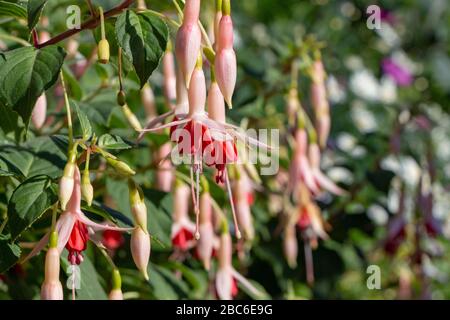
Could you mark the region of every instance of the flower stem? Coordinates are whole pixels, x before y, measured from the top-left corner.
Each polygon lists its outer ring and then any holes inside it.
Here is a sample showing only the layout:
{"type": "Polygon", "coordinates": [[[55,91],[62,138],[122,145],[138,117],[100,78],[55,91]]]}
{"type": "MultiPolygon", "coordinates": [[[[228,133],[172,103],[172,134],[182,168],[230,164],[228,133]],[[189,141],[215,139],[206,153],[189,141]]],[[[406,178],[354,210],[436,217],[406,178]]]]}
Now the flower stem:
{"type": "Polygon", "coordinates": [[[65,104],[66,108],[68,127],[69,149],[70,150],[72,149],[73,141],[73,130],[72,121],[71,110],[67,92],[64,80],[63,71],[61,70],[60,74],[61,78],[62,88],[63,88],[65,104]]]}

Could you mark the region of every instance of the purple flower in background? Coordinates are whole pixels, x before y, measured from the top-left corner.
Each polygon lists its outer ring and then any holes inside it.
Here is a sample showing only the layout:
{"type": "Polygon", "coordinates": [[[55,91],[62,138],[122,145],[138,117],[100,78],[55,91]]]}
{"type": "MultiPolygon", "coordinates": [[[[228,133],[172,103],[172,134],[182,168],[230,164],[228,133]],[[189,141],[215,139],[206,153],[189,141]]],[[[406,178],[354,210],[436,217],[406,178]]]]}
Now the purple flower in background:
{"type": "Polygon", "coordinates": [[[380,14],[381,21],[385,22],[392,25],[393,24],[394,24],[396,20],[394,14],[390,11],[383,9],[381,9],[380,14]]]}
{"type": "Polygon", "coordinates": [[[400,65],[391,58],[385,58],[382,62],[382,68],[384,73],[388,75],[395,81],[397,85],[402,86],[408,86],[412,84],[413,80],[413,76],[411,72],[405,67],[400,65]]]}

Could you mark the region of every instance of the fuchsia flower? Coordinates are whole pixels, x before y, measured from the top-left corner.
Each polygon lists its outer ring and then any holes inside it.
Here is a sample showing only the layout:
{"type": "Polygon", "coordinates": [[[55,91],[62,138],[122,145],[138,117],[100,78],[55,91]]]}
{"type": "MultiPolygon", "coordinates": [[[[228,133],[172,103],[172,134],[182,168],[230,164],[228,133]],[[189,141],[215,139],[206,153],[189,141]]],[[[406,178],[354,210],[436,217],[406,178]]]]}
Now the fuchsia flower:
{"type": "Polygon", "coordinates": [[[298,250],[298,242],[296,234],[296,230],[295,225],[289,224],[285,227],[283,243],[284,254],[286,258],[288,264],[292,269],[296,268],[297,264],[298,250]]]}
{"type": "Polygon", "coordinates": [[[196,63],[201,47],[201,31],[198,24],[200,9],[200,0],[186,0],[184,11],[184,17],[183,22],[177,33],[176,40],[176,45],[175,49],[176,57],[183,75],[184,80],[187,88],[189,88],[192,74],[195,68],[196,63]]]}
{"type": "Polygon", "coordinates": [[[413,74],[406,67],[401,65],[391,58],[385,58],[382,62],[382,68],[383,72],[389,76],[400,86],[408,86],[412,84],[414,80],[413,74]]]}
{"type": "Polygon", "coordinates": [[[336,195],[342,195],[346,193],[343,189],[339,188],[336,184],[325,175],[322,172],[320,168],[320,150],[319,146],[315,143],[311,143],[309,146],[309,157],[311,172],[313,176],[315,182],[320,189],[328,191],[336,195]]]}
{"type": "Polygon", "coordinates": [[[63,290],[62,285],[59,279],[60,267],[60,254],[57,248],[57,238],[58,236],[56,232],[52,232],[50,236],[50,247],[46,254],[45,263],[45,276],[44,281],[41,288],[41,300],[63,300],[63,290]]]}
{"type": "Polygon", "coordinates": [[[215,70],[217,82],[226,101],[229,107],[232,107],[232,98],[236,83],[237,73],[237,68],[236,55],[233,46],[233,23],[230,14],[230,0],[224,0],[223,5],[222,16],[219,25],[218,39],[216,39],[217,47],[217,52],[215,60],[215,70]]]}
{"type": "MultiPolygon", "coordinates": [[[[72,264],[80,264],[83,260],[82,252],[86,249],[87,242],[89,239],[89,234],[98,231],[110,230],[123,232],[133,230],[129,228],[121,228],[113,226],[105,225],[94,222],[87,218],[80,208],[81,202],[81,196],[80,173],[78,167],[75,165],[74,176],[74,185],[71,197],[67,205],[66,209],[61,215],[56,223],[55,229],[58,234],[57,248],[59,253],[61,253],[65,246],[69,252],[68,261],[72,264]]],[[[49,241],[50,231],[40,240],[25,260],[27,260],[40,252],[49,241]]]]}
{"type": "Polygon", "coordinates": [[[307,155],[307,143],[308,137],[305,129],[298,129],[295,134],[295,140],[294,153],[292,161],[290,167],[290,174],[291,178],[288,184],[288,189],[291,191],[295,191],[297,188],[299,183],[304,183],[307,187],[313,194],[317,194],[319,191],[313,175],[310,166],[307,155]]]}
{"type": "Polygon", "coordinates": [[[189,204],[190,188],[184,184],[180,183],[176,183],[174,190],[173,215],[173,221],[171,233],[172,245],[180,250],[185,251],[191,248],[194,244],[193,238],[194,240],[195,225],[191,221],[188,216],[189,208],[189,204]]]}
{"type": "Polygon", "coordinates": [[[158,164],[158,168],[156,174],[156,181],[157,189],[166,192],[170,192],[172,184],[174,177],[173,168],[170,160],[165,157],[170,153],[171,149],[171,143],[166,143],[159,147],[156,153],[156,160],[158,164]]]}
{"type": "Polygon", "coordinates": [[[312,82],[311,89],[312,105],[315,113],[316,121],[317,132],[319,143],[321,147],[325,147],[329,136],[331,124],[329,103],[327,98],[327,94],[325,80],[325,72],[322,60],[318,59],[314,61],[311,71],[312,82]]]}
{"type": "Polygon", "coordinates": [[[154,92],[148,83],[146,83],[142,89],[141,92],[141,100],[144,107],[147,118],[149,121],[155,118],[156,114],[156,109],[154,92]]]}
{"type": "Polygon", "coordinates": [[[399,247],[406,237],[406,220],[403,214],[400,214],[393,218],[388,225],[387,229],[387,237],[384,243],[384,249],[388,254],[392,255],[396,253],[399,247]]]}
{"type": "Polygon", "coordinates": [[[122,246],[125,241],[125,240],[121,232],[113,230],[104,230],[102,234],[102,236],[101,243],[109,250],[115,250],[122,246]]]}
{"type": "Polygon", "coordinates": [[[233,268],[232,263],[232,242],[230,234],[227,232],[223,232],[220,238],[220,242],[218,256],[218,269],[216,274],[215,287],[218,298],[222,300],[232,300],[238,293],[237,281],[238,282],[256,295],[260,295],[260,292],[246,279],[233,268]]]}

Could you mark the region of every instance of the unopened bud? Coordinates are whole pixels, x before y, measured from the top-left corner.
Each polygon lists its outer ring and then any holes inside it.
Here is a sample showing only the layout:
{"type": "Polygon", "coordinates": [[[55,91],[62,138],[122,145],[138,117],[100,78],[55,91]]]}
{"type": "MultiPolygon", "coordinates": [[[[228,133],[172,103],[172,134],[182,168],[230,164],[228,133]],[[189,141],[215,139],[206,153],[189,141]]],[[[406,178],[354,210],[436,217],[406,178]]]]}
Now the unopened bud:
{"type": "Polygon", "coordinates": [[[73,159],[69,159],[69,161],[66,165],[64,169],[64,173],[59,183],[59,199],[61,206],[62,210],[65,210],[67,205],[71,197],[73,191],[74,185],[74,174],[76,166],[76,164],[71,160],[73,159]]]}
{"type": "Polygon", "coordinates": [[[125,176],[132,176],[136,174],[136,172],[132,169],[124,162],[116,159],[110,158],[106,158],[107,161],[109,165],[110,165],[115,169],[116,169],[119,174],[125,176]]]}
{"type": "Polygon", "coordinates": [[[60,256],[59,252],[57,248],[57,234],[54,230],[50,236],[50,247],[46,254],[45,263],[45,275],[44,282],[41,288],[41,300],[63,300],[63,291],[61,283],[59,279],[60,265],[60,256]]]}
{"type": "Polygon", "coordinates": [[[108,296],[109,300],[123,300],[123,294],[121,288],[121,278],[120,273],[118,269],[114,269],[113,271],[112,278],[112,289],[108,296]]]}
{"type": "Polygon", "coordinates": [[[85,171],[83,174],[81,187],[82,195],[86,202],[87,202],[88,206],[91,206],[92,204],[94,194],[93,187],[90,181],[89,175],[89,171],[85,171]]]}
{"type": "Polygon", "coordinates": [[[131,111],[129,107],[126,104],[122,106],[122,111],[128,122],[133,129],[137,131],[141,131],[142,129],[142,127],[138,119],[135,114],[131,111]]]}
{"type": "Polygon", "coordinates": [[[298,243],[296,235],[295,225],[290,225],[286,227],[284,236],[283,247],[285,256],[288,264],[290,268],[294,269],[297,265],[298,245],[298,243]]]}
{"type": "Polygon", "coordinates": [[[126,95],[124,91],[122,90],[120,90],[117,95],[117,102],[120,106],[124,106],[126,103],[126,95]]]}
{"type": "Polygon", "coordinates": [[[110,54],[110,50],[108,41],[105,39],[101,39],[98,45],[98,58],[99,62],[103,64],[107,64],[109,62],[110,54]]]}
{"type": "Polygon", "coordinates": [[[131,237],[131,251],[133,259],[138,269],[143,275],[146,280],[150,279],[149,278],[147,268],[149,262],[151,247],[150,238],[149,234],[143,231],[141,227],[136,227],[133,231],[131,237]]]}
{"type": "Polygon", "coordinates": [[[145,204],[143,193],[140,187],[136,185],[136,183],[130,179],[128,183],[129,185],[129,193],[131,210],[136,224],[141,227],[143,231],[147,232],[147,208],[145,204]]]}
{"type": "Polygon", "coordinates": [[[43,125],[44,124],[46,119],[47,105],[47,101],[45,93],[43,93],[37,100],[33,110],[31,118],[32,122],[36,129],[40,129],[43,125]]]}

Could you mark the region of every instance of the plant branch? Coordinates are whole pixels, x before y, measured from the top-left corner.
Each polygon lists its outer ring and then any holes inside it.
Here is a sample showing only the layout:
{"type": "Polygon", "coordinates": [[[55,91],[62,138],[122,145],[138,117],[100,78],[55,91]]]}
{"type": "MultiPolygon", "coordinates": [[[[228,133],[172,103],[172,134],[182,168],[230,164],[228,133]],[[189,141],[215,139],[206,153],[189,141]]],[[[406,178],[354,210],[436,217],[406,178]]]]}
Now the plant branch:
{"type": "MultiPolygon", "coordinates": [[[[55,44],[72,36],[86,29],[92,29],[98,26],[100,21],[99,17],[93,17],[85,22],[81,25],[80,29],[71,29],[64,32],[47,41],[43,43],[38,45],[37,48],[42,48],[51,45],[55,44]]],[[[104,17],[107,18],[116,15],[120,13],[125,9],[129,7],[135,0],[125,0],[119,5],[109,10],[104,13],[104,17]]]]}

